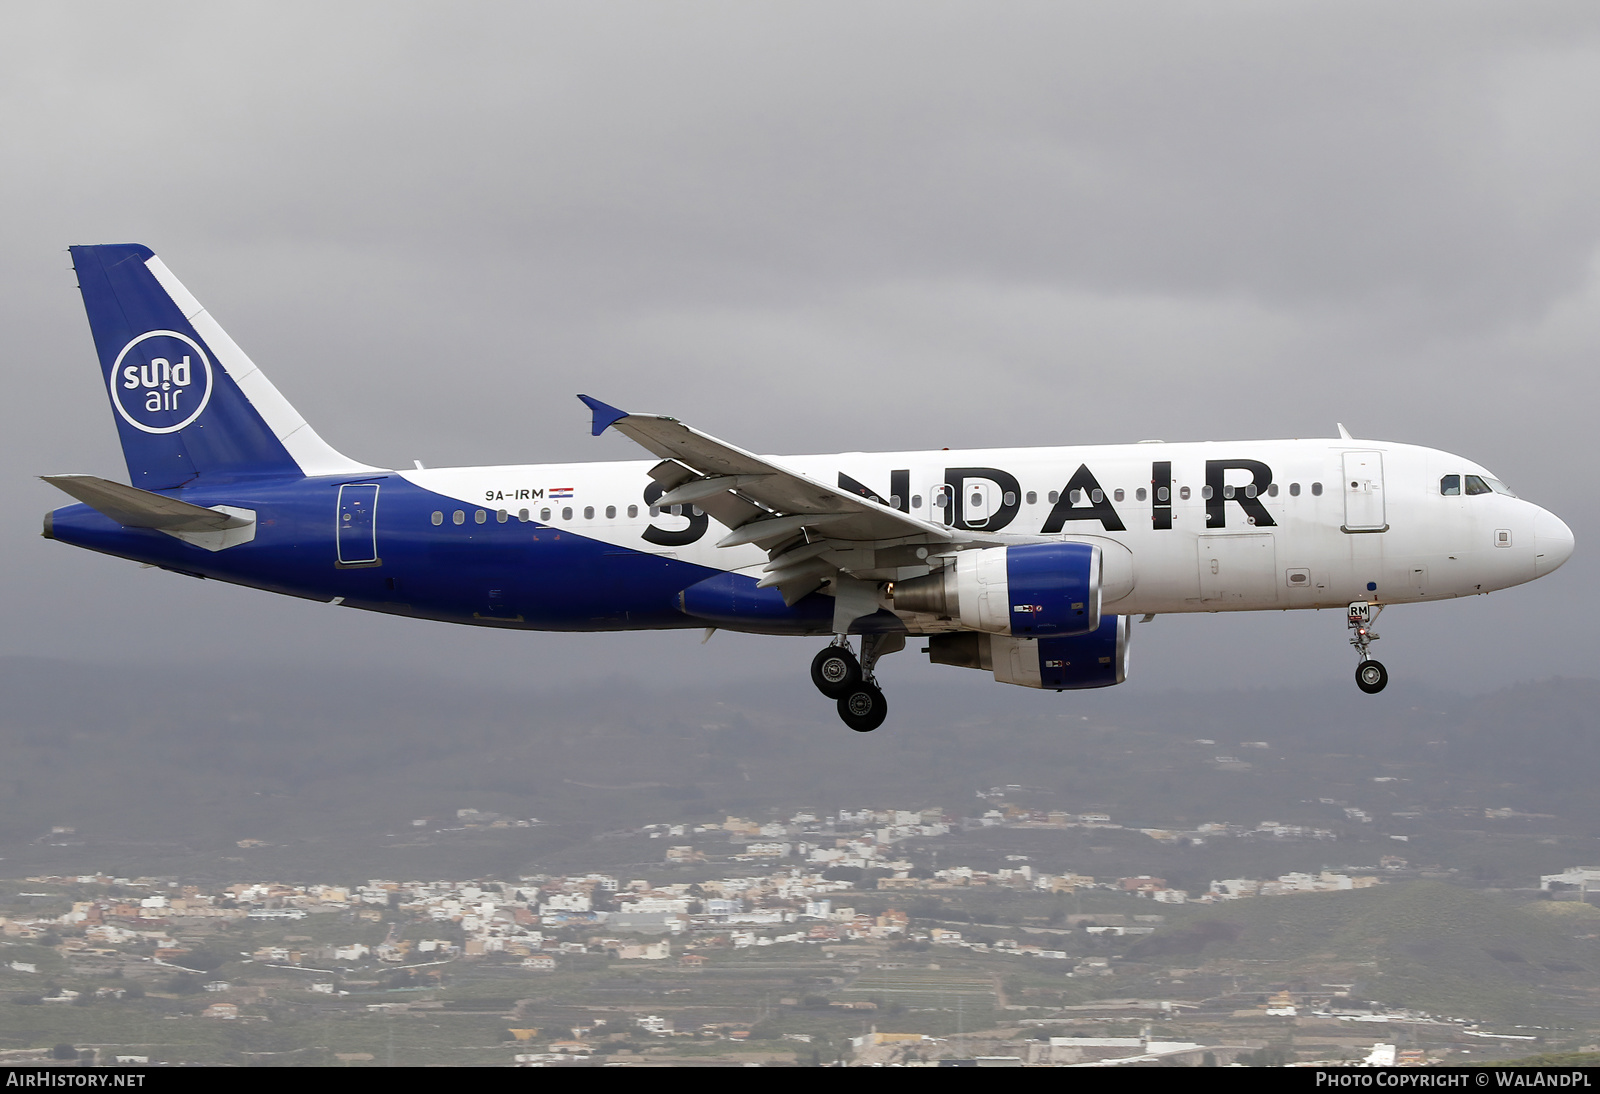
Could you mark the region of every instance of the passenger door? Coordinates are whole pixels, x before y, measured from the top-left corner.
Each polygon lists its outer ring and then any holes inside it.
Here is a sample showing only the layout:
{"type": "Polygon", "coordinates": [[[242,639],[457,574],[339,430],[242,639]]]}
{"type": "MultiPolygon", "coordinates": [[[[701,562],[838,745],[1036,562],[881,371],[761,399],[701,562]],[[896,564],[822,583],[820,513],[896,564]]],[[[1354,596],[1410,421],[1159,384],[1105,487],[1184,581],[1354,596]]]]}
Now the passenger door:
{"type": "Polygon", "coordinates": [[[1343,490],[1345,505],[1345,519],[1342,528],[1346,533],[1377,532],[1387,531],[1382,454],[1374,451],[1355,451],[1343,453],[1343,490]]]}
{"type": "Polygon", "coordinates": [[[341,566],[370,566],[379,564],[375,535],[375,513],[379,484],[343,484],[339,491],[336,524],[336,563],[341,566]]]}

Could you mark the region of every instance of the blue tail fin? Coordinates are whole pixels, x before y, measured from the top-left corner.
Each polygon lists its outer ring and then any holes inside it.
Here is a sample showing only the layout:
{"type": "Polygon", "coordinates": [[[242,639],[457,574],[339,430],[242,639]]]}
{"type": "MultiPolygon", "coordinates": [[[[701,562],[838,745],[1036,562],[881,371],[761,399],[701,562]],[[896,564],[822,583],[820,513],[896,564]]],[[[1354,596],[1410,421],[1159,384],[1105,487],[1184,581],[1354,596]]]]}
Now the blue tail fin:
{"type": "Polygon", "coordinates": [[[179,487],[202,475],[209,479],[267,476],[361,474],[376,470],[343,457],[321,439],[147,246],[132,244],[70,247],[132,483],[148,491],[179,487]]]}

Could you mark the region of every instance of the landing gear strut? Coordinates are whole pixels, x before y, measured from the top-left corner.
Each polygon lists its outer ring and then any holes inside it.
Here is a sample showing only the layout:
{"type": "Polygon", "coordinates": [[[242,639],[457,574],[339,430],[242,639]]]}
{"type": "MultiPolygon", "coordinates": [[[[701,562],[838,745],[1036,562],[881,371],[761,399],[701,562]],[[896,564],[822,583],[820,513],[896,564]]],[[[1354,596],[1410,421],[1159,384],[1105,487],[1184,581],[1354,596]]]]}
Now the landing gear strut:
{"type": "Polygon", "coordinates": [[[1370,657],[1369,645],[1380,637],[1372,628],[1382,610],[1383,605],[1364,602],[1352,602],[1348,609],[1348,626],[1354,633],[1349,642],[1357,651],[1359,662],[1356,672],[1356,681],[1361,691],[1368,694],[1377,694],[1384,689],[1388,681],[1388,673],[1382,663],[1370,657]]]}
{"type": "Polygon", "coordinates": [[[835,700],[839,716],[851,730],[868,733],[883,724],[887,714],[887,702],[873,675],[877,659],[904,648],[904,636],[875,634],[862,636],[860,659],[852,652],[847,635],[837,635],[834,641],[814,658],[811,669],[813,682],[824,695],[835,700]]]}

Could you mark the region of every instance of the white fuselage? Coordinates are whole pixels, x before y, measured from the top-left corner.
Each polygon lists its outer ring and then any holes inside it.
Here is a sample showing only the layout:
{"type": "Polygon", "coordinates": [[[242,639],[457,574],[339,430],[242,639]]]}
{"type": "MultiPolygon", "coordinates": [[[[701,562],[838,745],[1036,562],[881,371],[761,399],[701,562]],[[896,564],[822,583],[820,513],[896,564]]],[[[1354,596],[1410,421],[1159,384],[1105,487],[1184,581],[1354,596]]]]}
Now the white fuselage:
{"type": "MultiPolygon", "coordinates": [[[[1558,567],[1573,551],[1572,533],[1557,516],[1502,491],[1469,494],[1459,485],[1470,476],[1494,482],[1481,466],[1445,452],[1405,444],[1342,440],[1282,440],[890,453],[852,453],[782,458],[785,465],[823,483],[869,492],[912,516],[1010,542],[1068,539],[1098,542],[1105,558],[1104,610],[1122,615],[1338,607],[1357,601],[1388,604],[1466,596],[1525,583],[1558,567]],[[1445,476],[1457,476],[1457,493],[1444,493],[1445,476]]],[[[471,520],[478,509],[534,521],[606,544],[758,576],[768,554],[755,546],[716,547],[726,529],[690,508],[653,514],[646,499],[651,461],[434,469],[402,473],[414,485],[459,500],[471,520]]],[[[928,573],[931,562],[897,540],[849,547],[849,567],[857,576],[902,582],[928,573]]],[[[901,612],[911,631],[945,631],[951,624],[901,612]]]]}

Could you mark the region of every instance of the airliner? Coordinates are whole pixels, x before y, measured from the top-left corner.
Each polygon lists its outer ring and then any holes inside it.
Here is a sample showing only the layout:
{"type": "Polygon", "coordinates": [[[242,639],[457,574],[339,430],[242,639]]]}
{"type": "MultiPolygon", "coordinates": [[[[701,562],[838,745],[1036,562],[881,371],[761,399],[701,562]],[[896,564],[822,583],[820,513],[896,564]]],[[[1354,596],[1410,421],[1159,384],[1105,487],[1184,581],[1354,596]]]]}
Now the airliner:
{"type": "Polygon", "coordinates": [[[1389,673],[1369,652],[1384,607],[1482,594],[1531,581],[1563,565],[1575,544],[1563,520],[1514,494],[1484,467],[1442,450],[1355,438],[1340,424],[1337,438],[759,456],[665,415],[630,412],[583,394],[595,437],[615,429],[649,454],[639,461],[392,470],[352,461],[325,442],[149,247],[124,243],[70,249],[129,475],[128,485],[85,473],[43,477],[79,502],[46,514],[45,537],[183,574],[393,615],[504,629],[603,631],[689,628],[829,638],[811,664],[812,681],[853,731],[876,730],[888,713],[875,665],[916,636],[932,663],[988,672],[999,682],[1060,691],[1113,686],[1128,677],[1130,622],[1169,613],[1341,608],[1357,655],[1356,684],[1367,694],[1383,690],[1389,673]]]}

